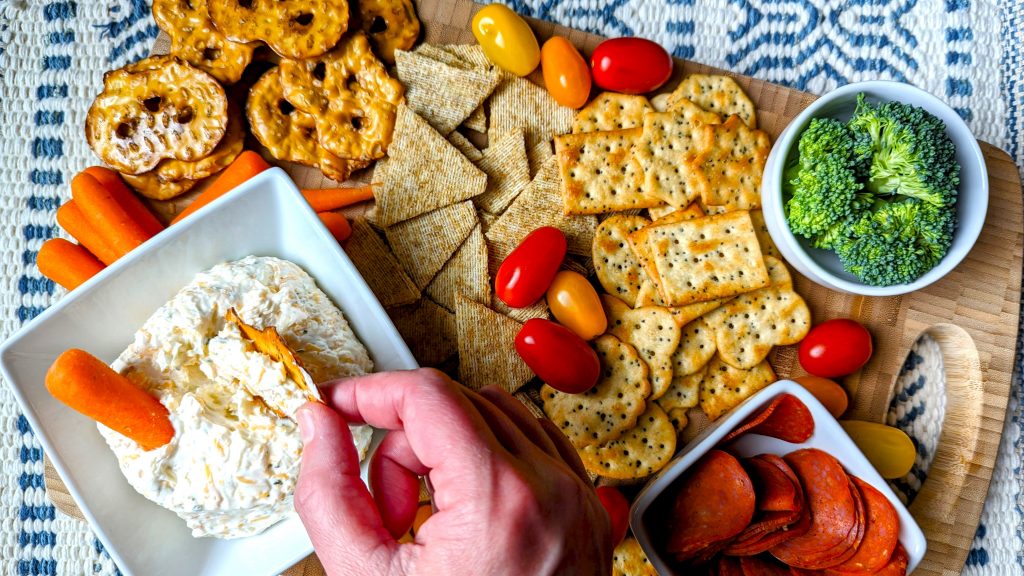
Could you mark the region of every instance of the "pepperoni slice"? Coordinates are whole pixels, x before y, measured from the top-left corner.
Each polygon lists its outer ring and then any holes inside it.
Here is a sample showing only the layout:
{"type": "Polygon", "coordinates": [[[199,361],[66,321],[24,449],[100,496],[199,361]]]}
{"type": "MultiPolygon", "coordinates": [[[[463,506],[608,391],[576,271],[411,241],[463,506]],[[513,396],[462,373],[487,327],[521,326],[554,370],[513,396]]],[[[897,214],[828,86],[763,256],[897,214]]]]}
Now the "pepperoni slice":
{"type": "Polygon", "coordinates": [[[845,562],[829,569],[830,573],[840,574],[869,573],[877,572],[887,565],[898,543],[899,529],[899,518],[890,501],[882,493],[866,482],[855,476],[851,476],[864,501],[867,519],[864,537],[855,554],[845,562]]]}
{"type": "Polygon", "coordinates": [[[810,512],[805,508],[803,513],[795,523],[782,529],[756,535],[745,541],[734,540],[724,551],[725,554],[737,556],[746,556],[759,554],[767,551],[792,538],[806,534],[811,524],[810,512]]]}
{"type": "Polygon", "coordinates": [[[742,570],[744,576],[789,576],[790,574],[788,567],[783,566],[769,556],[751,556],[741,558],[740,563],[742,570]]]}
{"type": "MultiPolygon", "coordinates": [[[[800,486],[778,466],[772,461],[761,455],[743,460],[744,466],[752,480],[757,498],[757,510],[766,512],[781,511],[787,512],[800,511],[802,496],[800,486]]],[[[784,460],[778,460],[785,465],[784,460]]]]}
{"type": "Polygon", "coordinates": [[[669,535],[667,549],[681,562],[688,562],[712,545],[725,542],[740,533],[751,521],[755,508],[755,494],[751,480],[737,459],[728,453],[718,450],[712,450],[697,462],[682,482],[673,506],[673,526],[669,535]]]}
{"type": "Polygon", "coordinates": [[[809,409],[796,397],[785,393],[775,398],[768,407],[752,417],[731,432],[722,441],[727,442],[744,433],[749,432],[773,437],[792,443],[801,443],[807,441],[814,433],[814,419],[809,409]]]}
{"type": "Polygon", "coordinates": [[[840,563],[848,558],[829,563],[837,554],[841,558],[852,542],[860,543],[857,533],[863,510],[859,494],[840,464],[833,456],[816,449],[803,449],[788,454],[784,459],[790,466],[803,487],[805,499],[810,512],[811,526],[804,535],[792,538],[771,549],[771,554],[788,565],[800,568],[819,569],[840,563]]]}
{"type": "Polygon", "coordinates": [[[717,576],[743,576],[743,571],[739,560],[735,558],[727,556],[720,556],[716,564],[717,576]]]}
{"type": "Polygon", "coordinates": [[[876,572],[873,576],[906,576],[909,560],[908,554],[901,544],[898,543],[889,561],[880,571],[876,572]]]}

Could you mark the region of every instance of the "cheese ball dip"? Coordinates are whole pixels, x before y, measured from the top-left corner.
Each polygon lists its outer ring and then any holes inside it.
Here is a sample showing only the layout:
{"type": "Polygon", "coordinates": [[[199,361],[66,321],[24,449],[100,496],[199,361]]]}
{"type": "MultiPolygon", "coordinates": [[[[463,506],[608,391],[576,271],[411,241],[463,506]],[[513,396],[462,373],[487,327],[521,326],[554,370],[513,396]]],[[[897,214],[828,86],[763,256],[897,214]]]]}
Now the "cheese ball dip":
{"type": "MultiPolygon", "coordinates": [[[[198,275],[148,319],[112,367],[155,396],[168,410],[176,433],[169,444],[146,452],[135,442],[99,424],[99,429],[118,459],[122,473],[140,494],[181,516],[195,537],[235,538],[257,534],[293,513],[292,499],[303,447],[294,415],[316,389],[312,384],[369,372],[374,368],[365,347],[359,342],[343,315],[300,266],[277,258],[252,256],[219,265],[198,275]],[[296,383],[287,376],[284,364],[258,351],[225,316],[232,307],[244,323],[261,329],[273,326],[302,363],[312,382],[296,383]]],[[[360,458],[364,457],[373,432],[368,426],[352,426],[360,458]]]]}

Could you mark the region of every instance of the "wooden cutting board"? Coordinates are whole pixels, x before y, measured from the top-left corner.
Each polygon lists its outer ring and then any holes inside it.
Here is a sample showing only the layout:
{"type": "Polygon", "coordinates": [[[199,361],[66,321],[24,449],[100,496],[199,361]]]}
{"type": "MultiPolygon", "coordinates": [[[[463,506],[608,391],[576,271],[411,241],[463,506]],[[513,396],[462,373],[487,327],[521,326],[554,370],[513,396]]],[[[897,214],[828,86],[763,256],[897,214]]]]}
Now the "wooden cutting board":
{"type": "MultiPolygon", "coordinates": [[[[883,422],[892,394],[894,381],[913,342],[927,331],[941,344],[947,376],[947,409],[939,446],[926,482],[910,509],[928,537],[928,552],[916,574],[960,574],[979,520],[993,470],[1009,396],[1020,305],[1022,254],[1024,247],[1024,209],[1017,166],[1006,153],[982,141],[990,181],[990,202],[986,224],[977,244],[962,264],[943,280],[923,290],[899,297],[875,298],[837,293],[796,275],[796,287],[809,304],[815,321],[848,316],[866,324],[874,337],[875,355],[862,371],[843,382],[853,397],[847,417],[883,422]]],[[[732,73],[757,105],[759,126],[775,139],[789,121],[816,98],[810,94],[732,73]]],[[[472,15],[481,7],[470,0],[423,0],[416,3],[423,26],[423,41],[434,43],[474,43],[469,27],[472,15]]],[[[552,35],[566,36],[588,55],[604,38],[542,21],[529,20],[541,41],[552,35]]],[[[282,165],[301,187],[311,188],[335,185],[317,170],[294,165],[282,165]]],[[[775,350],[771,361],[781,377],[801,374],[793,347],[775,350]]],[[[664,90],[674,87],[679,77],[692,72],[730,73],[677,58],[675,74],[664,90]]],[[[178,212],[195,194],[155,206],[165,215],[178,212]]],[[[322,574],[322,570],[313,559],[295,567],[296,574],[322,574]]],[[[170,40],[162,34],[154,46],[154,53],[166,53],[170,40]]],[[[61,487],[53,474],[47,485],[59,496],[61,487]]],[[[542,84],[539,72],[531,78],[542,84]]]]}

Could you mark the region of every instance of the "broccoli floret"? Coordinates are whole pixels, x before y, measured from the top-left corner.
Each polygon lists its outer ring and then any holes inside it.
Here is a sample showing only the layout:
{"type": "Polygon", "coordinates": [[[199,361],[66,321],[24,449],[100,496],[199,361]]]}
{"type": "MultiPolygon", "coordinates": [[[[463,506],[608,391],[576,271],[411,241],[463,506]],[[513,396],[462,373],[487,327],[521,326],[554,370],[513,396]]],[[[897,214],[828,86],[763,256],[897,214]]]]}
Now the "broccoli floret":
{"type": "Polygon", "coordinates": [[[866,190],[879,195],[899,195],[918,199],[931,204],[950,206],[956,199],[960,168],[955,157],[955,146],[945,131],[945,125],[940,119],[920,107],[893,101],[875,105],[870,103],[860,94],[855,112],[848,124],[854,135],[858,155],[870,157],[869,176],[865,184],[866,190]]]}
{"type": "Polygon", "coordinates": [[[791,229],[794,233],[826,246],[831,242],[816,239],[836,226],[849,220],[873,203],[873,195],[863,191],[862,176],[866,174],[871,159],[858,149],[856,138],[846,125],[832,118],[813,119],[800,138],[798,162],[789,164],[786,170],[786,188],[789,198],[786,205],[787,217],[791,229]]]}
{"type": "Polygon", "coordinates": [[[912,282],[934,267],[947,252],[951,244],[955,227],[955,213],[950,207],[923,202],[915,198],[895,201],[879,201],[847,230],[842,239],[835,241],[832,245],[845,269],[856,275],[866,283],[877,286],[885,286],[912,282]]]}

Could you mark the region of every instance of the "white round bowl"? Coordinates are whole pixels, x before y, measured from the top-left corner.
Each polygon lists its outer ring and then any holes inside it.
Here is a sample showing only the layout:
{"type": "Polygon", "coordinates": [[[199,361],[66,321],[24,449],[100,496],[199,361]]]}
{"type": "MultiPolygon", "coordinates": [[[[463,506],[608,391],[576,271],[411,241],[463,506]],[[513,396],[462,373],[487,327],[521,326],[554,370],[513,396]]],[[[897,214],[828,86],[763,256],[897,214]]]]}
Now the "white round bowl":
{"type": "Polygon", "coordinates": [[[904,83],[885,81],[867,81],[843,86],[821,97],[810,105],[789,124],[776,141],[768,157],[764,172],[761,191],[763,212],[769,233],[784,258],[802,274],[817,283],[834,290],[868,296],[889,296],[907,293],[926,287],[946,275],[965,258],[980,234],[987,212],[989,189],[987,170],[980,147],[966,124],[953,109],[929,93],[904,83]],[[845,270],[833,251],[813,248],[809,240],[794,235],[787,224],[783,196],[782,175],[789,155],[798,153],[797,146],[800,136],[813,118],[830,117],[846,122],[852,115],[859,93],[864,93],[870,101],[897,101],[921,107],[942,120],[956,148],[956,159],[961,168],[956,208],[957,226],[950,250],[935,267],[912,283],[887,286],[870,286],[845,270]]]}

